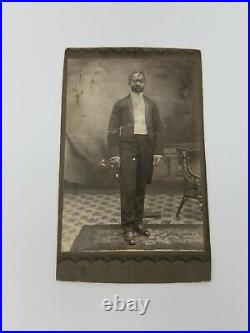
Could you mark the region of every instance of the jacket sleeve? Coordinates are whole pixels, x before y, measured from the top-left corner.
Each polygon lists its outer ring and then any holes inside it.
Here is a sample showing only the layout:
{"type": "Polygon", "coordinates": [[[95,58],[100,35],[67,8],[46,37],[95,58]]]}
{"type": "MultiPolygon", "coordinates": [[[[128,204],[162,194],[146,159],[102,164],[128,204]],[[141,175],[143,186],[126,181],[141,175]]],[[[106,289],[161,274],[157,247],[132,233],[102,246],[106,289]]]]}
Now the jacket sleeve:
{"type": "Polygon", "coordinates": [[[120,116],[119,107],[118,103],[116,103],[113,108],[110,118],[108,129],[107,142],[108,140],[109,156],[111,157],[116,156],[120,156],[119,142],[120,132],[120,116]]]}
{"type": "Polygon", "coordinates": [[[153,103],[153,117],[154,135],[154,149],[153,154],[156,155],[163,155],[163,128],[157,104],[154,101],[153,103]]]}

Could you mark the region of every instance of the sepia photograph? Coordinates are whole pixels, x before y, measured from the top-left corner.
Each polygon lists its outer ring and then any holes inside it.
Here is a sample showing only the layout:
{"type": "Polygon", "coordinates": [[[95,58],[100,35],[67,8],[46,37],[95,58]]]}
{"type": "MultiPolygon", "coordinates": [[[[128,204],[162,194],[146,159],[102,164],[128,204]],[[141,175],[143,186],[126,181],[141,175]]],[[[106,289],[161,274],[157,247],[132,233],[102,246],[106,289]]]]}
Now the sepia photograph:
{"type": "Polygon", "coordinates": [[[57,279],[62,280],[70,280],[112,282],[158,282],[203,281],[210,280],[210,252],[203,123],[202,90],[202,64],[201,51],[190,49],[112,48],[80,49],[66,49],[65,56],[63,82],[59,203],[57,279]],[[145,265],[144,275],[130,267],[126,272],[126,265],[132,258],[133,266],[145,265]],[[105,270],[100,263],[100,259],[107,261],[105,270]],[[152,271],[152,262],[157,263],[159,267],[152,271]]]}
{"type": "Polygon", "coordinates": [[[60,332],[107,331],[243,331],[248,329],[248,144],[248,3],[148,2],[3,2],[3,63],[3,104],[3,154],[2,277],[3,331],[56,331],[60,332]]]}

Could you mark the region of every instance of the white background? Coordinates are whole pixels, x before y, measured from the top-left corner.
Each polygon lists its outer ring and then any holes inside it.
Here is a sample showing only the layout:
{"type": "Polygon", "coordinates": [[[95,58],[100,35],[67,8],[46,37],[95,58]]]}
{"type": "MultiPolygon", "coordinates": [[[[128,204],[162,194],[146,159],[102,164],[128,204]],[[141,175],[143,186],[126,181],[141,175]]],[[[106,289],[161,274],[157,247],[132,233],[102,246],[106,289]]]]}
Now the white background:
{"type": "Polygon", "coordinates": [[[242,3],[185,3],[111,3],[105,4],[85,3],[3,3],[3,62],[4,76],[3,80],[4,180],[3,252],[4,256],[4,330],[85,330],[89,329],[148,330],[242,330],[247,328],[247,5],[242,3]],[[212,281],[208,283],[135,285],[56,282],[55,277],[60,124],[63,58],[65,47],[94,47],[99,46],[139,46],[195,48],[201,49],[203,58],[204,104],[205,130],[212,258],[212,281]],[[104,312],[101,307],[102,298],[113,298],[116,293],[122,298],[151,298],[151,304],[145,316],[130,312],[121,313],[104,312]]]}

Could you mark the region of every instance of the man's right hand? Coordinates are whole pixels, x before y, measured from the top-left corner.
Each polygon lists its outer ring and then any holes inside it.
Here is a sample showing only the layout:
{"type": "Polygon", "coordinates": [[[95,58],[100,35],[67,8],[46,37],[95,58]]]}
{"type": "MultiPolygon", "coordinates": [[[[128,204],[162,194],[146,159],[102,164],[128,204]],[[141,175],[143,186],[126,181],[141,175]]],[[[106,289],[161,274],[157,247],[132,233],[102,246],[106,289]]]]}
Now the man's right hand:
{"type": "Polygon", "coordinates": [[[120,157],[118,156],[114,156],[116,157],[111,157],[110,159],[111,165],[115,166],[119,168],[120,166],[120,157]]]}

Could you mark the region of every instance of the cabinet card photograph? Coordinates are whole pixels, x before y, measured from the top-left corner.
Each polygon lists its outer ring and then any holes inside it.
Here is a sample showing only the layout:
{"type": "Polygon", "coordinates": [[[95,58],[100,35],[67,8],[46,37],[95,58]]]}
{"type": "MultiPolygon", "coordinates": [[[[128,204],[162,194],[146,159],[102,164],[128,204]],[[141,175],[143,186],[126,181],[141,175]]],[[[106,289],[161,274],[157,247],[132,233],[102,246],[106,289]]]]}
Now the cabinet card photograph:
{"type": "Polygon", "coordinates": [[[203,124],[202,79],[202,66],[201,51],[192,49],[124,48],[93,48],[80,49],[68,48],[65,53],[63,79],[59,191],[57,274],[57,280],[76,281],[142,283],[210,281],[211,275],[211,260],[209,236],[208,211],[203,124]]]}

